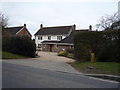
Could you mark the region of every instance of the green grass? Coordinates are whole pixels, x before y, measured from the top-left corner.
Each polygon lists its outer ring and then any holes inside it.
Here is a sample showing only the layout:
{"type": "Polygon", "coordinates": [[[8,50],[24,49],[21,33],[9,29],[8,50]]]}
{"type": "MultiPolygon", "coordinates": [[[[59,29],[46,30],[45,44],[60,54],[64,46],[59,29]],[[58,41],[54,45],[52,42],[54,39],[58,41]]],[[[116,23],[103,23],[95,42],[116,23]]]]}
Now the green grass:
{"type": "Polygon", "coordinates": [[[87,62],[81,62],[77,61],[75,62],[70,63],[71,65],[72,66],[79,71],[84,73],[88,73],[101,74],[107,74],[116,75],[120,75],[120,72],[117,71],[120,71],[120,70],[117,69],[120,69],[120,68],[117,67],[120,66],[120,63],[114,62],[97,62],[93,63],[87,62]],[[91,68],[92,66],[92,70],[91,68]]]}
{"type": "Polygon", "coordinates": [[[2,59],[22,59],[27,57],[19,55],[18,55],[7,52],[0,52],[0,55],[2,55],[2,59]]]}

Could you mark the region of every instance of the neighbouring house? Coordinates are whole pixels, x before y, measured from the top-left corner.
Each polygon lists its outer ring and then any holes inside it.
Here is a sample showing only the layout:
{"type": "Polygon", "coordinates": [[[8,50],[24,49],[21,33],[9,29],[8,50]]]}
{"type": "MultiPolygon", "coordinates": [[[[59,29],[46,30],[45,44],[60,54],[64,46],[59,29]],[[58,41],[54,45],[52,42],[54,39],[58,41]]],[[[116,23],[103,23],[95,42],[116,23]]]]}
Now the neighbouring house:
{"type": "Polygon", "coordinates": [[[56,52],[64,50],[68,48],[72,48],[73,46],[73,41],[71,35],[72,37],[72,32],[74,31],[76,26],[74,25],[68,26],[64,26],[48,27],[43,27],[42,23],[40,26],[40,28],[35,34],[35,39],[36,47],[42,49],[40,50],[45,51],[56,52]]]}
{"type": "Polygon", "coordinates": [[[32,35],[31,34],[26,27],[26,24],[24,24],[24,26],[11,27],[7,27],[2,29],[2,36],[5,37],[19,36],[26,36],[32,38],[32,35]]]}

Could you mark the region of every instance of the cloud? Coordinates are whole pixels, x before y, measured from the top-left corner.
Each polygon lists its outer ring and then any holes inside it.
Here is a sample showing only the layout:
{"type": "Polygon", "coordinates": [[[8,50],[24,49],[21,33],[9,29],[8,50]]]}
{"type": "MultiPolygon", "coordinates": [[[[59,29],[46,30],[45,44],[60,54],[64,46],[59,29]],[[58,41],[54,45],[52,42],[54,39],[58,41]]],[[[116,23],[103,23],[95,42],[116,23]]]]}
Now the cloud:
{"type": "Polygon", "coordinates": [[[1,2],[59,2],[57,3],[62,2],[71,2],[71,3],[75,2],[79,3],[77,2],[118,2],[120,0],[1,0],[1,2]]]}
{"type": "Polygon", "coordinates": [[[100,17],[105,15],[106,14],[111,14],[117,10],[117,3],[107,2],[103,3],[105,2],[97,3],[99,2],[84,2],[80,3],[74,2],[75,3],[67,2],[59,2],[61,3],[55,2],[20,2],[2,2],[2,8],[3,12],[11,19],[9,20],[10,26],[24,25],[22,24],[26,23],[29,30],[32,34],[33,36],[37,30],[38,30],[41,23],[43,23],[44,26],[50,26],[67,25],[71,25],[75,24],[77,25],[77,29],[87,29],[90,24],[94,26],[92,27],[95,29],[94,25],[96,24],[100,17]]]}

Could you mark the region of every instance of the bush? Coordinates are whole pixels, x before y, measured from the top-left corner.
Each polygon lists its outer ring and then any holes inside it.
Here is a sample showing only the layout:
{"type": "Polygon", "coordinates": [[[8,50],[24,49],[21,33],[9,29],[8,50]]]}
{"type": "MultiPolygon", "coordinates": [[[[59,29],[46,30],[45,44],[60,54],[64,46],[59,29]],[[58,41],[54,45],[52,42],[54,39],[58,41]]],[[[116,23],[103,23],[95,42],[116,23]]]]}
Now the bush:
{"type": "Polygon", "coordinates": [[[36,48],[34,41],[33,42],[30,38],[26,37],[22,37],[24,36],[20,37],[3,37],[2,48],[3,51],[12,52],[10,53],[22,55],[30,57],[34,57],[35,56],[36,48]]]}
{"type": "Polygon", "coordinates": [[[95,53],[95,58],[96,56],[95,60],[100,61],[109,61],[107,62],[111,61],[116,62],[114,61],[119,62],[120,62],[120,53],[119,55],[120,48],[118,43],[119,41],[118,33],[120,33],[120,31],[118,30],[109,30],[107,31],[98,31],[100,32],[94,31],[91,32],[87,31],[83,31],[76,33],[75,32],[74,41],[74,50],[75,48],[74,52],[75,58],[80,61],[90,61],[90,55],[91,53],[95,53]]]}
{"type": "Polygon", "coordinates": [[[65,56],[65,52],[64,51],[60,51],[58,54],[58,56],[65,56]]]}

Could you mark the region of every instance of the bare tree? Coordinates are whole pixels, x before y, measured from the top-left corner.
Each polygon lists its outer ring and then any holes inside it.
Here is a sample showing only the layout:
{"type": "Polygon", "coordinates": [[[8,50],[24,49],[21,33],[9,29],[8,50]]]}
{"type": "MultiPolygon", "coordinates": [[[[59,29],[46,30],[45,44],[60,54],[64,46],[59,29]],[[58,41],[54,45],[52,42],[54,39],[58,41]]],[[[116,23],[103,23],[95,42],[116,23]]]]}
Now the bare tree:
{"type": "Polygon", "coordinates": [[[0,28],[6,27],[8,24],[8,17],[4,15],[4,14],[0,12],[0,28]]]}
{"type": "Polygon", "coordinates": [[[113,13],[115,14],[111,15],[102,16],[98,24],[96,24],[96,27],[99,29],[107,30],[110,29],[113,24],[113,23],[118,22],[118,13],[113,13]]]}

